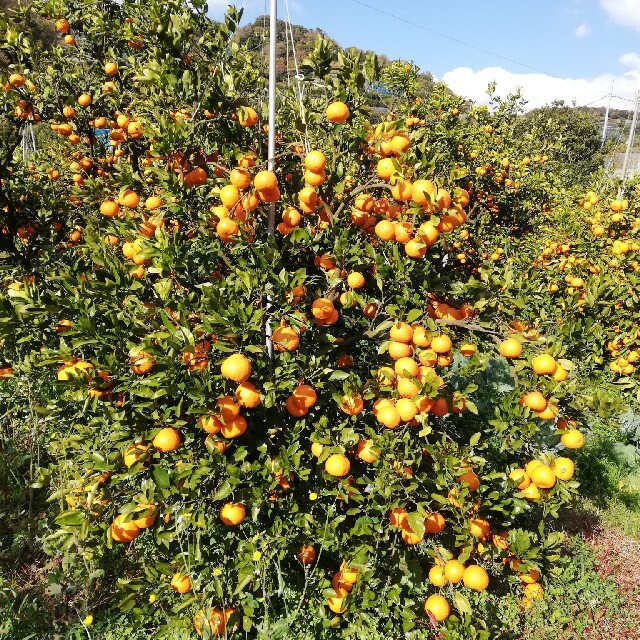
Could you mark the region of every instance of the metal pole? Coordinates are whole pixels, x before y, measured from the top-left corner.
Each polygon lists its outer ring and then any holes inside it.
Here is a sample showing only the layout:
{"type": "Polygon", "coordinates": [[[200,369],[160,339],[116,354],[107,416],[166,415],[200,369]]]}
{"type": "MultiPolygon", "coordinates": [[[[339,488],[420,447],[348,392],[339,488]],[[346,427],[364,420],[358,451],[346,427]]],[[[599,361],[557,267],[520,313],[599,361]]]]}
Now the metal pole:
{"type": "MultiPolygon", "coordinates": [[[[622,171],[622,177],[623,187],[625,185],[630,153],[633,143],[638,116],[638,112],[640,96],[640,92],[637,92],[635,98],[634,111],[625,154],[622,171]]],[[[620,198],[622,194],[623,188],[621,187],[618,193],[618,198],[620,198]]]]}
{"type": "MultiPolygon", "coordinates": [[[[270,30],[269,53],[269,76],[268,125],[268,170],[274,171],[275,167],[276,143],[276,127],[275,123],[276,109],[276,53],[277,31],[277,0],[270,0],[270,30]]],[[[269,357],[273,358],[273,350],[271,320],[271,297],[267,296],[266,344],[269,357]]],[[[268,233],[271,237],[275,231],[276,202],[271,202],[269,206],[268,225],[268,233]]]]}
{"type": "Polygon", "coordinates": [[[609,116],[613,89],[613,83],[612,83],[609,95],[609,99],[605,114],[602,137],[602,144],[604,144],[606,140],[609,116]]]}

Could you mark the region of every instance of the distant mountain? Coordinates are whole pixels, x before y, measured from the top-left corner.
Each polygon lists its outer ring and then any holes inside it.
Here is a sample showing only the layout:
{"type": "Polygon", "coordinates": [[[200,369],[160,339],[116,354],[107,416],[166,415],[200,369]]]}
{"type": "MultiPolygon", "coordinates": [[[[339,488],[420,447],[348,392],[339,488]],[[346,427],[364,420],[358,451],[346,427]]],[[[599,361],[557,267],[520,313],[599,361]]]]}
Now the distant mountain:
{"type": "MultiPolygon", "coordinates": [[[[235,38],[241,44],[246,44],[254,51],[264,51],[265,59],[265,66],[267,65],[269,42],[269,16],[260,16],[253,23],[240,28],[237,32],[235,38]]],[[[286,79],[288,72],[292,77],[295,73],[295,69],[291,45],[286,36],[286,23],[279,19],[277,24],[276,67],[279,81],[286,79]]],[[[309,29],[300,25],[292,25],[291,29],[296,52],[298,64],[313,50],[315,41],[318,35],[329,40],[338,49],[344,48],[321,29],[309,29]]],[[[434,78],[430,72],[420,72],[418,76],[419,83],[426,91],[434,85],[434,78]]],[[[392,62],[388,57],[375,51],[381,68],[389,66],[392,62]]],[[[362,51],[354,47],[346,47],[346,51],[362,51]]]]}

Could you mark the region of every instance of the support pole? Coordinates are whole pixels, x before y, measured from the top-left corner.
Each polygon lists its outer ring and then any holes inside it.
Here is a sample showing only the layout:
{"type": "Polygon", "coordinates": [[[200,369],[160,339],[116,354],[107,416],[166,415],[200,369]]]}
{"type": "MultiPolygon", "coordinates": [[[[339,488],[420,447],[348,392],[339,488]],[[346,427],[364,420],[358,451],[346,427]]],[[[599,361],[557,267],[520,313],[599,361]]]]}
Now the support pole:
{"type": "MultiPolygon", "coordinates": [[[[276,111],[276,53],[277,31],[277,0],[270,0],[270,29],[269,52],[269,88],[268,111],[268,170],[274,171],[275,167],[276,129],[275,121],[276,111]]],[[[273,347],[271,321],[271,297],[267,295],[266,344],[269,358],[273,358],[273,347]]],[[[275,223],[276,203],[269,203],[268,225],[268,235],[273,237],[275,230],[275,223]]]]}
{"type": "Polygon", "coordinates": [[[604,122],[602,136],[602,144],[604,145],[606,139],[608,124],[610,110],[613,88],[613,82],[610,90],[608,103],[606,109],[604,122]]]}
{"type": "Polygon", "coordinates": [[[630,154],[633,143],[638,116],[638,112],[640,96],[640,92],[637,92],[635,98],[633,117],[629,134],[622,170],[622,185],[618,192],[618,198],[621,198],[626,179],[630,154]]]}

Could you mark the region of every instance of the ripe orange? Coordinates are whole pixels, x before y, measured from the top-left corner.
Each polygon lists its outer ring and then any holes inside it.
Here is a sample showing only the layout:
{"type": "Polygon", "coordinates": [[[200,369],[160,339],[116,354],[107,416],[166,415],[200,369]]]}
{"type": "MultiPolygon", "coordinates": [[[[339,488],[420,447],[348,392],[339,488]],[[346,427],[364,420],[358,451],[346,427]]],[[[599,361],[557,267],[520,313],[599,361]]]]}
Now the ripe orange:
{"type": "Polygon", "coordinates": [[[245,106],[240,109],[237,114],[238,121],[241,126],[246,127],[251,127],[258,123],[258,114],[253,108],[245,106]]]}
{"type": "Polygon", "coordinates": [[[101,203],[100,208],[100,212],[107,217],[117,217],[119,213],[119,207],[117,203],[110,200],[108,200],[101,203]]]}
{"type": "Polygon", "coordinates": [[[344,597],[328,597],[327,603],[331,611],[335,613],[340,614],[344,613],[347,609],[344,603],[344,597]]]}
{"type": "Polygon", "coordinates": [[[118,67],[116,63],[114,62],[107,62],[104,67],[105,74],[109,76],[114,76],[118,74],[118,67]]]}
{"type": "Polygon", "coordinates": [[[235,396],[240,405],[247,408],[254,408],[260,404],[261,400],[260,393],[252,383],[248,382],[243,382],[236,387],[235,396]]]}
{"type": "Polygon", "coordinates": [[[407,398],[400,398],[396,403],[396,409],[400,417],[403,422],[409,422],[414,419],[418,412],[418,407],[415,402],[407,398]]]}
{"type": "Polygon", "coordinates": [[[412,341],[413,335],[413,330],[412,326],[407,323],[403,322],[398,322],[391,327],[390,332],[390,340],[403,343],[408,343],[412,341]]]}
{"type": "Polygon", "coordinates": [[[531,600],[540,600],[543,596],[543,588],[539,583],[535,582],[526,585],[524,590],[525,596],[531,600]]]}
{"type": "Polygon", "coordinates": [[[64,18],[60,18],[56,20],[55,25],[55,29],[60,33],[65,34],[69,32],[70,28],[69,22],[64,18]]]}
{"type": "Polygon", "coordinates": [[[486,589],[489,583],[489,577],[485,569],[477,565],[470,565],[464,570],[463,581],[466,587],[478,591],[482,591],[486,589]]]}
{"type": "Polygon", "coordinates": [[[578,449],[583,447],[584,441],[584,436],[579,430],[575,429],[569,429],[562,434],[561,439],[562,444],[567,448],[572,449],[578,449]]]}
{"type": "Polygon", "coordinates": [[[226,358],[221,365],[221,375],[225,378],[232,380],[239,383],[245,382],[251,374],[251,363],[244,355],[237,353],[226,358]]]}
{"type": "Polygon", "coordinates": [[[431,513],[426,516],[424,521],[425,527],[425,531],[428,533],[438,533],[445,529],[446,523],[444,517],[439,513],[431,513]]]}
{"type": "Polygon", "coordinates": [[[388,241],[393,241],[395,238],[395,229],[396,223],[388,220],[382,220],[376,224],[375,228],[375,232],[378,237],[383,240],[388,241]]]}
{"type": "Polygon", "coordinates": [[[556,482],[556,475],[550,467],[544,464],[541,464],[534,467],[530,474],[531,481],[539,488],[548,489],[554,486],[556,482]]]}
{"type": "Polygon", "coordinates": [[[254,186],[257,191],[272,191],[278,188],[278,183],[276,175],[271,171],[264,170],[259,172],[256,175],[254,179],[254,186]]]}
{"type": "Polygon", "coordinates": [[[247,423],[244,417],[240,415],[222,425],[220,431],[223,436],[230,439],[238,437],[244,434],[247,428],[247,423]]]}
{"type": "Polygon", "coordinates": [[[309,170],[316,173],[320,173],[325,169],[326,165],[326,158],[323,152],[319,150],[312,150],[305,156],[304,163],[305,167],[309,170]]]}
{"type": "Polygon", "coordinates": [[[152,442],[153,446],[161,452],[170,452],[176,450],[179,446],[181,442],[180,436],[177,430],[171,427],[165,427],[157,433],[152,442]]]}
{"type": "Polygon", "coordinates": [[[276,351],[285,352],[290,352],[295,350],[299,345],[299,335],[297,331],[291,327],[285,326],[281,326],[274,331],[272,335],[273,344],[276,351]]]}
{"type": "Polygon", "coordinates": [[[539,354],[532,359],[532,368],[535,373],[539,375],[552,375],[556,372],[558,365],[554,358],[548,354],[539,354]]]}
{"type": "Polygon", "coordinates": [[[90,95],[85,93],[86,94],[82,94],[77,98],[77,102],[80,106],[84,107],[88,107],[92,102],[92,99],[90,95]]]}
{"type": "Polygon", "coordinates": [[[350,288],[354,289],[358,289],[364,286],[366,281],[364,277],[361,273],[357,272],[353,272],[348,275],[347,280],[347,284],[350,288]]]}
{"type": "Polygon", "coordinates": [[[392,509],[389,516],[391,527],[403,528],[406,524],[408,512],[404,508],[400,507],[395,507],[397,508],[392,509]]]}
{"type": "Polygon", "coordinates": [[[444,568],[440,565],[434,565],[429,571],[428,576],[429,580],[434,586],[439,587],[445,586],[448,582],[448,581],[444,573],[444,568]]]}
{"type": "Polygon", "coordinates": [[[556,476],[562,480],[567,481],[573,477],[575,469],[574,463],[571,459],[564,457],[559,457],[553,460],[551,469],[555,472],[556,476]]]}
{"type": "Polygon", "coordinates": [[[418,377],[420,370],[420,365],[416,361],[409,357],[401,357],[396,360],[394,365],[394,369],[395,373],[399,376],[407,376],[418,377]]]}
{"type": "Polygon", "coordinates": [[[240,199],[240,193],[238,188],[232,184],[228,184],[221,189],[220,188],[219,197],[222,204],[230,209],[236,205],[240,199]]]}
{"type": "Polygon", "coordinates": [[[443,354],[448,353],[451,349],[453,345],[451,339],[446,335],[438,335],[431,340],[431,349],[437,354],[443,354]]]}
{"type": "Polygon", "coordinates": [[[437,621],[444,621],[450,616],[450,607],[448,601],[442,596],[438,594],[433,594],[426,599],[424,606],[426,614],[431,613],[437,621]]]}
{"type": "Polygon", "coordinates": [[[394,160],[390,158],[383,158],[378,161],[377,166],[377,176],[383,180],[389,180],[393,175],[396,171],[394,160]]]}
{"type": "Polygon", "coordinates": [[[131,209],[135,209],[138,205],[140,201],[139,195],[134,191],[130,189],[126,189],[122,192],[121,192],[118,198],[118,203],[121,205],[131,209]]]}
{"type": "Polygon", "coordinates": [[[318,458],[319,458],[322,453],[324,446],[323,444],[318,442],[314,442],[311,446],[311,451],[314,456],[318,458]]]}
{"type": "Polygon", "coordinates": [[[486,519],[478,518],[473,518],[469,520],[469,529],[472,536],[483,540],[487,538],[490,532],[490,523],[486,519]]]}
{"type": "Polygon", "coordinates": [[[350,472],[350,463],[348,458],[341,454],[331,454],[325,462],[325,471],[330,475],[336,477],[344,477],[350,472]]]}
{"type": "Polygon", "coordinates": [[[377,420],[386,427],[390,429],[394,429],[400,424],[401,420],[400,415],[395,406],[385,406],[378,411],[376,415],[377,420]]]}
{"type": "Polygon", "coordinates": [[[127,468],[129,468],[134,465],[143,454],[148,450],[148,446],[139,444],[128,446],[123,455],[123,462],[127,468]]]}
{"type": "Polygon", "coordinates": [[[156,196],[151,196],[146,199],[145,204],[146,209],[150,211],[155,210],[163,206],[164,202],[162,199],[156,196]]]}
{"type": "Polygon", "coordinates": [[[327,120],[333,123],[343,123],[348,119],[349,115],[349,110],[346,104],[342,102],[337,101],[330,104],[327,108],[325,113],[327,120]]]}
{"type": "Polygon", "coordinates": [[[461,581],[465,572],[465,568],[463,564],[459,561],[455,559],[447,561],[444,566],[444,572],[446,579],[450,582],[455,584],[461,581]]]}
{"type": "Polygon", "coordinates": [[[114,520],[110,527],[111,537],[116,542],[125,543],[130,542],[138,536],[140,532],[140,529],[132,520],[126,521],[126,514],[119,514],[114,520]]]}
{"type": "Polygon", "coordinates": [[[463,482],[469,484],[469,491],[475,491],[479,488],[480,484],[480,480],[476,473],[470,469],[458,477],[458,482],[463,482]]]}
{"type": "Polygon", "coordinates": [[[541,412],[545,410],[547,406],[547,401],[541,393],[536,391],[526,394],[522,400],[523,405],[536,412],[541,412]]]}
{"type": "Polygon", "coordinates": [[[500,354],[506,358],[512,359],[520,357],[522,350],[522,344],[515,338],[508,338],[502,342],[499,346],[499,350],[500,354]]]}
{"type": "Polygon", "coordinates": [[[374,448],[374,444],[372,440],[360,439],[358,443],[356,451],[357,457],[365,462],[370,464],[375,463],[378,459],[380,455],[380,451],[374,448]]]}
{"type": "Polygon", "coordinates": [[[531,482],[531,480],[526,471],[520,468],[517,468],[509,473],[509,478],[515,482],[517,482],[517,489],[522,490],[529,486],[531,482]]]}
{"type": "Polygon", "coordinates": [[[296,557],[303,565],[307,565],[312,564],[315,560],[316,556],[316,552],[315,548],[311,545],[302,545],[296,557]]]}
{"type": "Polygon", "coordinates": [[[181,594],[186,593],[190,591],[192,586],[189,576],[185,574],[177,573],[172,577],[170,584],[171,588],[177,592],[181,594]]]}
{"type": "Polygon", "coordinates": [[[228,526],[238,526],[245,518],[246,513],[245,506],[241,503],[227,503],[221,508],[220,517],[223,523],[228,526]]]}
{"type": "Polygon", "coordinates": [[[524,489],[522,491],[523,496],[528,500],[537,500],[541,498],[541,495],[537,486],[533,483],[532,483],[524,489]]]}

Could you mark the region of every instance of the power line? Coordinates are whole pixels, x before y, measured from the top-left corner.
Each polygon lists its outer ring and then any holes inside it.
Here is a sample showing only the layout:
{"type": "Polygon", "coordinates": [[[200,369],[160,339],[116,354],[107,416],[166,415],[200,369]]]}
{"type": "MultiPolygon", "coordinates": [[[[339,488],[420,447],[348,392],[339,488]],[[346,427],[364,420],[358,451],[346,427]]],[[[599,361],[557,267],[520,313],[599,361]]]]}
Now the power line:
{"type": "Polygon", "coordinates": [[[548,76],[558,78],[560,77],[538,68],[477,46],[440,32],[413,21],[391,13],[378,8],[360,0],[351,0],[352,2],[368,8],[379,13],[413,26],[424,31],[428,32],[475,50],[512,63],[517,65],[548,76]]]}

